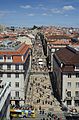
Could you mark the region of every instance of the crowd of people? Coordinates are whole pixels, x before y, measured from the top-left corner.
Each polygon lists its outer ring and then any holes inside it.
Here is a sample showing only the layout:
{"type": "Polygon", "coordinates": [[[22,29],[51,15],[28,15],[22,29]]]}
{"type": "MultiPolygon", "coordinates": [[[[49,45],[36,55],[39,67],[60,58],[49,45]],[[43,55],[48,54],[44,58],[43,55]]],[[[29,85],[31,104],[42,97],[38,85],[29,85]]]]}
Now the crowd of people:
{"type": "MultiPolygon", "coordinates": [[[[26,98],[26,102],[27,104],[31,104],[36,110],[37,112],[38,110],[39,114],[47,114],[51,109],[53,113],[56,110],[54,109],[59,110],[60,110],[59,106],[58,108],[59,104],[56,100],[52,94],[52,89],[50,79],[49,74],[46,73],[48,73],[48,67],[47,69],[46,59],[44,55],[42,45],[40,44],[42,44],[40,40],[37,40],[35,43],[34,47],[33,45],[32,60],[32,64],[31,71],[34,72],[32,75],[30,75],[28,87],[27,92],[26,98]],[[38,61],[42,60],[41,61],[41,62],[38,61]],[[40,72],[41,74],[38,73],[40,72]],[[37,73],[39,74],[34,74],[37,73]],[[45,72],[46,74],[44,74],[45,72]],[[43,64],[40,64],[41,63],[43,64]]],[[[45,120],[45,118],[43,119],[45,120]]]]}

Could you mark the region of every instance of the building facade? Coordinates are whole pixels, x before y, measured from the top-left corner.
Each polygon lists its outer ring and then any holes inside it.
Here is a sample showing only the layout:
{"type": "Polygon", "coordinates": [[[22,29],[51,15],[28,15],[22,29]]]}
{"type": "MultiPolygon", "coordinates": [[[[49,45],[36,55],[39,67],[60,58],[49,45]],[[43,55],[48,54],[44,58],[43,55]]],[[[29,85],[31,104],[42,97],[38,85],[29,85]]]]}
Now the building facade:
{"type": "Polygon", "coordinates": [[[27,79],[26,78],[28,73],[30,61],[30,47],[24,43],[22,43],[18,41],[11,41],[7,40],[6,42],[6,40],[2,42],[0,46],[0,78],[1,80],[6,82],[6,81],[10,82],[11,88],[11,104],[16,104],[17,106],[22,105],[24,104],[25,100],[25,92],[26,88],[25,88],[27,83],[27,79]]]}
{"type": "Polygon", "coordinates": [[[0,120],[9,120],[10,118],[10,84],[8,83],[9,82],[5,83],[0,80],[0,120]]]}
{"type": "Polygon", "coordinates": [[[56,52],[53,57],[55,58],[53,60],[54,64],[53,62],[54,66],[53,73],[54,79],[53,83],[55,87],[54,90],[55,94],[56,92],[59,97],[59,100],[63,102],[62,103],[68,107],[74,107],[79,108],[79,47],[66,46],[68,47],[64,48],[63,48],[57,51],[56,52]]]}

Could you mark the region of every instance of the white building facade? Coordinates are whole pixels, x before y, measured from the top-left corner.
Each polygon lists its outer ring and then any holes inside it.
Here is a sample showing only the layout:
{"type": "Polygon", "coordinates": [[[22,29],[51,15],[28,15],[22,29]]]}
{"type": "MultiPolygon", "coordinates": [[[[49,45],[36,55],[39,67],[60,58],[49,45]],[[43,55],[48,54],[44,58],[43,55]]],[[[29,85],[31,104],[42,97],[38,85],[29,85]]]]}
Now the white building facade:
{"type": "Polygon", "coordinates": [[[9,46],[7,46],[6,50],[5,51],[3,47],[0,51],[0,79],[5,82],[7,81],[10,82],[11,88],[11,104],[15,105],[16,104],[17,106],[22,105],[24,105],[25,99],[25,88],[26,90],[25,86],[26,88],[25,84],[27,79],[26,79],[28,68],[29,70],[30,58],[30,50],[29,46],[24,43],[20,44],[22,43],[13,42],[15,43],[12,42],[13,47],[10,47],[10,48],[8,51],[9,46]],[[18,45],[15,45],[16,44],[18,45]]]}
{"type": "Polygon", "coordinates": [[[62,49],[58,51],[54,54],[54,81],[56,85],[56,91],[59,96],[60,102],[61,100],[63,104],[68,107],[76,107],[78,110],[79,106],[79,49],[76,49],[72,47],[68,46],[68,47],[62,49]]]}

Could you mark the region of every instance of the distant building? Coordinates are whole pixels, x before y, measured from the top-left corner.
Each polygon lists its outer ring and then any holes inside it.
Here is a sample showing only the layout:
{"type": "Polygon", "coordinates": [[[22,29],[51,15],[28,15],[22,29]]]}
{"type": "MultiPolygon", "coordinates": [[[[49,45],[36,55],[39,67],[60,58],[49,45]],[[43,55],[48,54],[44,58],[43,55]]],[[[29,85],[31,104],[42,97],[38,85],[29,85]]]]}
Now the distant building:
{"type": "Polygon", "coordinates": [[[32,42],[30,38],[25,36],[21,37],[21,36],[17,38],[17,41],[25,42],[26,44],[32,46],[32,42]]]}
{"type": "Polygon", "coordinates": [[[63,104],[69,107],[76,106],[74,107],[79,108],[79,49],[78,45],[77,47],[68,46],[65,48],[63,48],[55,52],[53,58],[54,56],[53,61],[54,62],[53,65],[54,63],[53,74],[54,72],[53,77],[54,75],[53,82],[54,90],[55,94],[57,94],[59,100],[62,101],[63,104]]]}
{"type": "Polygon", "coordinates": [[[27,81],[29,69],[30,63],[30,47],[24,43],[19,42],[21,41],[16,41],[4,40],[4,41],[0,43],[0,78],[1,80],[6,82],[6,81],[10,82],[11,86],[11,102],[12,104],[16,104],[17,106],[22,105],[23,105],[25,101],[25,96],[27,95],[25,95],[27,84],[28,81],[27,81]]]}
{"type": "Polygon", "coordinates": [[[0,120],[9,120],[10,118],[10,84],[7,82],[5,83],[0,80],[0,120]]]}

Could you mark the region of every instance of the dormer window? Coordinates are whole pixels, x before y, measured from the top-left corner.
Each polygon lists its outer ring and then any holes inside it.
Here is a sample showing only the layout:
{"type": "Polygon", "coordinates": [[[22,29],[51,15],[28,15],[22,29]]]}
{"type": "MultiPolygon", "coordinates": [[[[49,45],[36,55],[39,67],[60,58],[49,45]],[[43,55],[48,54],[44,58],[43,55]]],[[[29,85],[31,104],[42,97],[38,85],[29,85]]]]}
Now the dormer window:
{"type": "Polygon", "coordinates": [[[69,73],[68,76],[68,78],[71,78],[71,73],[69,73]]]}
{"type": "Polygon", "coordinates": [[[12,62],[12,56],[7,55],[6,58],[6,62],[12,62]]]}
{"type": "Polygon", "coordinates": [[[7,59],[10,60],[11,60],[11,56],[7,56],[7,59]]]}
{"type": "Polygon", "coordinates": [[[79,69],[79,65],[75,67],[77,68],[75,69],[79,69]]]}

